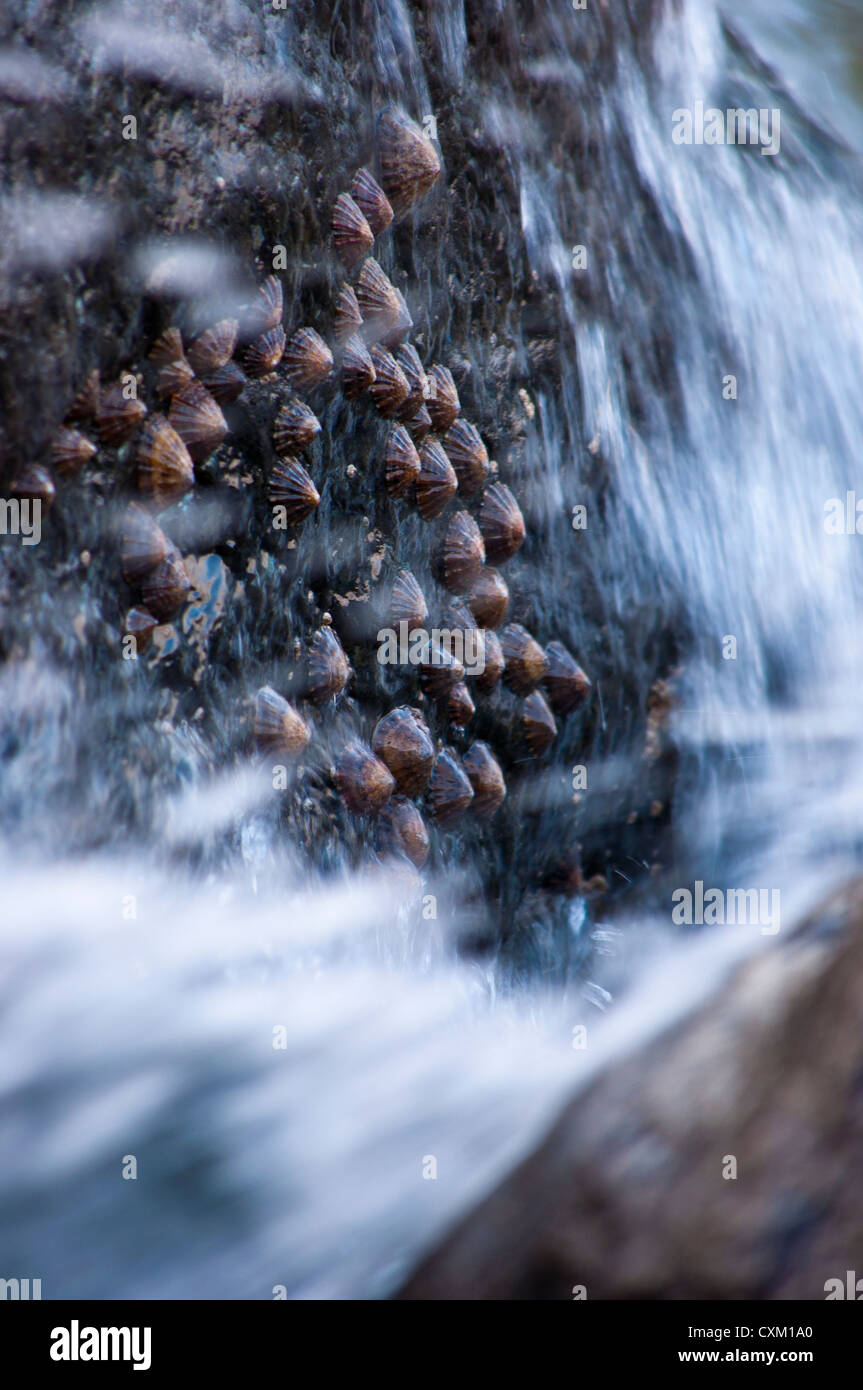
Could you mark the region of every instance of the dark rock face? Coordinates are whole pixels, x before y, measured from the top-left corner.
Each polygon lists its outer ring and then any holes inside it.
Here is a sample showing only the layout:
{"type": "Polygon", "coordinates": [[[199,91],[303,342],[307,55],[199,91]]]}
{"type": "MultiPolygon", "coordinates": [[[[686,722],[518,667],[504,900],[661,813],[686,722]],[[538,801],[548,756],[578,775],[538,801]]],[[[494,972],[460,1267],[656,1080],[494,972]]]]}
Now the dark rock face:
{"type": "MultiPolygon", "coordinates": [[[[559,168],[557,215],[564,226],[579,206],[579,240],[609,238],[609,209],[598,198],[612,159],[621,198],[633,173],[620,136],[600,147],[592,118],[620,47],[638,56],[654,7],[611,4],[576,14],[561,6],[458,7],[359,3],[228,4],[119,5],[88,10],[60,1],[7,13],[0,36],[13,60],[2,67],[4,233],[0,247],[0,467],[7,482],[25,465],[42,461],[72,399],[94,368],[106,386],[131,372],[151,412],[159,407],[147,351],[174,322],[189,336],[246,301],[274,266],[284,292],[286,333],[308,324],[330,340],[335,295],[345,276],[328,242],[332,204],[373,156],[374,116],[390,100],[435,121],[444,174],[416,213],[380,237],[375,253],[408,303],[420,358],[452,369],[466,418],[476,425],[526,517],[527,541],[504,571],[512,595],[509,614],[544,642],[564,640],[603,695],[604,750],[632,757],[633,776],[574,806],[569,770],[588,761],[601,725],[596,701],[559,722],[557,742],[540,764],[524,757],[517,706],[504,689],[482,700],[462,736],[430,700],[423,705],[435,738],[465,748],[477,737],[490,743],[507,776],[508,800],[490,828],[467,816],[455,835],[433,832],[433,861],[471,865],[491,923],[475,940],[505,940],[516,968],[572,968],[565,898],[619,859],[649,867],[662,850],[674,760],[659,746],[641,761],[649,689],[673,667],[681,634],[644,610],[631,616],[629,633],[611,627],[600,575],[572,531],[569,510],[577,501],[601,508],[602,462],[581,434],[569,296],[595,318],[606,312],[596,269],[565,284],[531,266],[523,234],[518,167],[524,130],[559,168]],[[561,103],[549,65],[562,53],[579,64],[583,88],[561,103]],[[549,491],[549,455],[561,480],[549,491]]],[[[28,550],[6,536],[0,562],[0,652],[7,681],[0,794],[11,835],[30,841],[49,826],[57,848],[71,851],[159,838],[153,809],[158,796],[202,768],[228,766],[248,752],[247,701],[266,683],[296,699],[309,641],[329,612],[356,674],[338,709],[320,711],[307,758],[278,812],[286,837],[302,840],[312,866],[358,861],[372,850],[373,831],[344,817],[330,783],[330,766],[350,736],[366,737],[387,708],[421,699],[414,684],[374,660],[381,594],[401,567],[416,574],[437,622],[446,600],[432,573],[432,554],[450,514],[429,526],[386,494],[382,465],[387,427],[367,401],[347,403],[335,377],[307,397],[324,426],[307,457],[321,504],[293,536],[272,531],[266,480],[274,464],[271,424],[292,389],[279,368],[224,408],[231,435],[196,471],[196,487],[160,520],[199,584],[192,600],[134,664],[121,660],[124,614],[139,597],[123,583],[119,558],[120,515],[135,490],[133,445],[101,449],[76,479],[62,481],[40,545],[28,550]]],[[[662,301],[658,302],[633,382],[633,396],[661,381],[662,301]]]]}
{"type": "Polygon", "coordinates": [[[790,940],[750,960],[695,1017],[645,1050],[606,1070],[566,1108],[542,1145],[423,1263],[400,1295],[412,1299],[821,1299],[859,1263],[863,1226],[858,1189],[851,1178],[863,1159],[863,1043],[859,1025],[863,1003],[863,885],[858,881],[819,910],[790,940]]]}

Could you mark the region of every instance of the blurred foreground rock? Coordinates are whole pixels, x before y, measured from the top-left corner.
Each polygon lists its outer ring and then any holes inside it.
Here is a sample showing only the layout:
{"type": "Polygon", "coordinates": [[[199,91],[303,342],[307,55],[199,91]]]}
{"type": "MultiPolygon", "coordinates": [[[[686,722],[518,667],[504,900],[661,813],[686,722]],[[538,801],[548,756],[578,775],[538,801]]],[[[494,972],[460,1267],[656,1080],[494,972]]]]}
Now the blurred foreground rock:
{"type": "Polygon", "coordinates": [[[784,939],[744,963],[706,1006],[636,1056],[610,1067],[568,1105],[542,1145],[452,1233],[413,1275],[399,1297],[411,1299],[569,1299],[582,1284],[589,1299],[823,1299],[827,1281],[860,1267],[863,1248],[863,1188],[848,1176],[860,1172],[863,1155],[863,881],[857,880],[784,939]],[[736,1158],[736,1181],[722,1176],[736,1158]]]}

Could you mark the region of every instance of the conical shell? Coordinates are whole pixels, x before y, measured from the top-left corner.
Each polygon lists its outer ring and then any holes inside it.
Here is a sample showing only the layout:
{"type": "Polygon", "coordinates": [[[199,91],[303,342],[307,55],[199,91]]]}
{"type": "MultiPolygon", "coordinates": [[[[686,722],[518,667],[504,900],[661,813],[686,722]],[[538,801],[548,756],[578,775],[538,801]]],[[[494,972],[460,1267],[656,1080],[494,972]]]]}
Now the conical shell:
{"type": "Polygon", "coordinates": [[[399,624],[403,621],[407,623],[409,633],[418,628],[425,627],[429,616],[426,602],[422,589],[413,574],[407,570],[401,570],[393,583],[391,602],[391,621],[394,629],[399,632],[399,624]]]}
{"type": "Polygon", "coordinates": [[[388,351],[376,344],[372,346],[370,354],[375,373],[375,379],[370,388],[370,393],[377,409],[386,417],[394,415],[407,396],[409,391],[407,379],[395,360],[388,351]]]}
{"type": "Polygon", "coordinates": [[[415,445],[419,446],[431,430],[432,424],[430,415],[425,405],[405,423],[415,445]]]}
{"type": "Polygon", "coordinates": [[[402,498],[416,481],[420,470],[420,462],[418,453],[405,428],[400,425],[394,425],[390,432],[387,441],[385,460],[386,482],[390,497],[402,498]]]}
{"type": "Polygon", "coordinates": [[[322,703],[339,695],[344,689],[351,674],[350,664],[337,636],[331,628],[325,627],[317,631],[312,640],[309,653],[307,689],[310,699],[322,703]]]}
{"type": "Polygon", "coordinates": [[[368,325],[373,337],[397,326],[402,314],[402,303],[399,294],[376,260],[370,256],[364,263],[356,285],[356,297],[364,323],[368,325]]]}
{"type": "Polygon", "coordinates": [[[478,573],[465,592],[465,599],[480,626],[486,628],[498,628],[504,619],[509,605],[509,589],[499,571],[491,567],[484,566],[478,573]]]}
{"type": "Polygon", "coordinates": [[[343,750],[336,765],[336,782],[341,796],[349,810],[358,815],[375,816],[395,791],[395,782],[388,769],[365,744],[358,740],[352,740],[343,750]]]}
{"type": "Polygon", "coordinates": [[[420,657],[420,680],[424,691],[434,699],[446,697],[454,686],[464,679],[465,673],[464,666],[440,643],[429,640],[422,650],[420,657]]]}
{"type": "Polygon", "coordinates": [[[246,375],[251,379],[257,379],[268,375],[275,370],[281,361],[285,350],[286,336],[283,326],[279,324],[253,340],[245,349],[243,359],[246,375]]]}
{"type": "Polygon", "coordinates": [[[48,470],[40,465],[34,464],[26,467],[16,475],[10,485],[10,491],[14,497],[39,502],[46,512],[51,508],[56,496],[56,487],[48,470]]]}
{"type": "Polygon", "coordinates": [[[379,114],[377,125],[377,149],[382,185],[397,219],[402,217],[426,195],[441,172],[440,160],[434,147],[416,123],[399,108],[390,105],[379,114]]]}
{"type": "Polygon", "coordinates": [[[473,743],[465,755],[463,763],[474,792],[472,810],[481,818],[491,818],[499,808],[506,796],[506,785],[502,770],[487,744],[480,741],[473,743]]]}
{"type": "Polygon", "coordinates": [[[557,641],[551,641],[546,648],[546,673],[544,682],[550,704],[555,713],[565,715],[577,707],[586,699],[591,687],[591,682],[585,673],[565,647],[557,641]]]}
{"type": "Polygon", "coordinates": [[[450,429],[460,413],[461,408],[457,389],[449,369],[439,365],[434,365],[427,371],[428,389],[426,406],[432,421],[432,426],[438,434],[445,435],[450,429]]]}
{"type": "Polygon", "coordinates": [[[467,687],[464,683],[460,682],[453,687],[448,697],[447,704],[447,711],[448,717],[452,724],[463,729],[469,722],[475,712],[475,706],[467,687]]]}
{"type": "Polygon", "coordinates": [[[525,740],[530,751],[536,756],[542,755],[552,743],[557,733],[557,727],[551,711],[543,695],[539,691],[535,691],[522,702],[522,727],[525,740]]]}
{"type": "Polygon", "coordinates": [[[194,469],[189,452],[178,433],[163,415],[150,416],[143,429],[136,450],[137,483],[139,490],[150,494],[159,508],[167,507],[184,495],[194,485],[194,469]]]}
{"type": "Polygon", "coordinates": [[[301,463],[295,458],[285,456],[273,467],[269,481],[269,492],[270,500],[273,505],[285,508],[285,517],[289,525],[296,525],[300,523],[313,512],[320,502],[320,496],[311,478],[301,463]]]}
{"type": "Polygon", "coordinates": [[[427,785],[434,762],[435,752],[429,731],[419,712],[408,707],[402,706],[391,711],[378,722],[372,737],[372,747],[375,753],[388,767],[402,793],[407,796],[418,796],[427,785]]]}
{"type": "Polygon", "coordinates": [[[124,620],[124,634],[135,639],[135,652],[140,652],[146,649],[149,644],[152,633],[158,624],[155,616],[147,608],[137,605],[129,609],[124,620]]]}
{"type": "Polygon", "coordinates": [[[382,853],[403,855],[419,869],[424,866],[428,858],[430,846],[428,832],[417,807],[407,797],[394,795],[381,809],[378,825],[378,848],[382,853]]]}
{"type": "Polygon", "coordinates": [[[181,556],[177,548],[169,543],[165,558],[144,578],[141,588],[141,596],[145,607],[161,622],[170,618],[187,598],[192,588],[181,556]]]}
{"type": "Polygon", "coordinates": [[[131,586],[136,586],[165,559],[169,548],[167,537],[145,509],[136,503],[131,503],[124,513],[121,534],[121,562],[124,578],[131,586]]]}
{"type": "Polygon", "coordinates": [[[546,671],[545,653],[539,643],[531,636],[521,624],[513,623],[502,629],[500,636],[501,645],[506,665],[504,677],[507,684],[518,694],[526,694],[536,688],[545,675],[546,671]]]}
{"type": "Polygon", "coordinates": [[[346,283],[341,286],[336,300],[333,333],[335,340],[339,343],[343,343],[362,328],[362,317],[356,294],[352,286],[346,283]]]}
{"type": "Polygon", "coordinates": [[[433,520],[440,515],[457,490],[457,478],[445,452],[435,440],[426,439],[419,448],[420,470],[416,485],[417,506],[422,518],[427,521],[433,520]]]}
{"type": "Polygon", "coordinates": [[[169,398],[194,379],[194,369],[184,353],[181,333],[177,327],[170,327],[157,339],[148,355],[149,359],[157,369],[156,391],[161,398],[169,398]]]}
{"type": "Polygon", "coordinates": [[[373,387],[376,380],[376,368],[368,349],[360,335],[354,334],[344,345],[342,360],[342,387],[344,395],[349,399],[354,399],[373,387]]]}
{"type": "Polygon", "coordinates": [[[414,322],[402,293],[396,288],[395,293],[398,306],[398,312],[394,321],[381,326],[380,335],[380,340],[390,351],[395,351],[408,335],[414,326],[414,322]]]}
{"type": "Polygon", "coordinates": [[[196,381],[183,388],[172,398],[169,410],[169,421],[186,446],[193,460],[200,461],[204,459],[218,447],[228,433],[227,423],[217,403],[203,385],[196,381]]]}
{"type": "Polygon", "coordinates": [[[56,473],[63,477],[75,477],[82,468],[96,453],[96,446],[79,431],[61,426],[52,440],[49,456],[49,463],[56,473]]]}
{"type": "Polygon", "coordinates": [[[483,496],[479,513],[479,523],[485,541],[487,558],[495,564],[505,561],[516,553],[524,540],[525,530],[523,516],[511,492],[505,485],[496,483],[488,487],[483,496]]]}
{"type": "Polygon", "coordinates": [[[409,393],[398,412],[398,418],[402,421],[408,421],[423,407],[428,389],[428,380],[420,358],[412,344],[406,343],[398,351],[397,360],[408,382],[409,393]]]}
{"type": "Polygon", "coordinates": [[[284,308],[282,284],[275,276],[268,276],[261,285],[250,308],[249,323],[249,331],[253,334],[259,334],[277,326],[282,322],[284,308]]]}
{"type": "Polygon", "coordinates": [[[232,404],[241,396],[247,383],[246,375],[238,363],[231,361],[201,377],[201,384],[207,389],[219,405],[232,404]]]}
{"type": "Polygon", "coordinates": [[[485,548],[479,528],[471,515],[465,511],[459,511],[453,515],[448,525],[443,546],[443,573],[446,586],[451,592],[460,593],[477,577],[485,561],[485,548]]]}
{"type": "Polygon", "coordinates": [[[283,456],[292,456],[297,452],[308,447],[321,431],[321,425],[317,417],[303,401],[295,396],[281,406],[273,426],[273,442],[276,452],[283,456]]]}
{"type": "Polygon", "coordinates": [[[253,730],[256,746],[263,753],[276,756],[287,755],[293,757],[299,756],[310,742],[310,728],[292,705],[269,686],[265,686],[258,691],[255,702],[253,730]]]}
{"type": "Polygon", "coordinates": [[[229,318],[220,321],[208,328],[197,337],[187,350],[187,358],[195,373],[202,378],[227,364],[233,356],[236,347],[240,323],[235,319],[229,318]]]}
{"type": "Polygon", "coordinates": [[[355,176],[351,188],[351,196],[364,215],[374,237],[378,237],[393,221],[393,209],[383,190],[368,169],[360,169],[355,176]]]}
{"type": "Polygon", "coordinates": [[[482,630],[484,665],[484,670],[476,678],[476,687],[485,694],[490,693],[499,683],[505,669],[505,662],[499,638],[493,630],[487,628],[482,630]]]}
{"type": "Polygon", "coordinates": [[[468,498],[476,494],[489,475],[490,469],[487,451],[475,427],[464,419],[457,419],[447,433],[442,442],[458,478],[460,493],[468,498]]]}
{"type": "Polygon", "coordinates": [[[99,406],[100,386],[98,370],[93,369],[86,379],[84,384],[73,400],[64,418],[64,423],[70,423],[92,419],[96,416],[99,406]]]}
{"type": "Polygon", "coordinates": [[[343,263],[348,270],[352,269],[362,258],[370,252],[374,244],[374,236],[371,228],[361,209],[350,195],[343,193],[337,198],[332,215],[332,238],[334,246],[343,263]]]}
{"type": "Polygon", "coordinates": [[[110,446],[118,446],[129,440],[148,413],[145,403],[136,397],[128,398],[124,394],[126,384],[118,384],[100,393],[98,412],[96,418],[96,430],[101,443],[110,446]]]}
{"type": "Polygon", "coordinates": [[[334,365],[332,353],[326,343],[315,330],[304,326],[292,336],[284,350],[283,359],[286,372],[296,391],[301,392],[311,389],[328,378],[334,365]]]}
{"type": "Polygon", "coordinates": [[[458,820],[471,804],[474,794],[470,781],[459,760],[451,750],[445,748],[437,757],[429,784],[428,799],[430,813],[440,827],[446,827],[458,820]]]}

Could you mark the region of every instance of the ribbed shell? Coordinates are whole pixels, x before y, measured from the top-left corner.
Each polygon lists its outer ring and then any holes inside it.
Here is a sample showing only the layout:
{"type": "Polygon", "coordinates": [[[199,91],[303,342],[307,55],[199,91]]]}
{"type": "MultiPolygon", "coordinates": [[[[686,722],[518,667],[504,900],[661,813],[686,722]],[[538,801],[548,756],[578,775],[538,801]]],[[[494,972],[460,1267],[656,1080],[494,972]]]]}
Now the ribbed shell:
{"type": "Polygon", "coordinates": [[[554,740],[557,733],[557,727],[551,711],[543,695],[539,691],[535,691],[522,702],[522,727],[526,743],[532,754],[539,756],[545,752],[554,740]]]}
{"type": "Polygon", "coordinates": [[[307,448],[321,431],[321,425],[317,417],[305,403],[297,397],[293,397],[281,406],[273,426],[273,444],[277,453],[284,456],[291,456],[297,451],[307,448]]]}
{"type": "Polygon", "coordinates": [[[423,591],[413,574],[407,570],[401,570],[393,583],[391,602],[391,619],[394,629],[398,632],[398,626],[401,621],[408,623],[408,633],[425,626],[429,615],[423,591]]]}
{"type": "Polygon", "coordinates": [[[197,375],[202,377],[227,364],[235,352],[239,329],[239,325],[236,319],[229,318],[219,321],[200,334],[189,347],[186,354],[189,362],[197,375]]]}
{"type": "Polygon", "coordinates": [[[323,627],[316,632],[311,642],[308,663],[308,681],[307,686],[309,697],[316,702],[323,702],[338,696],[344,689],[351,674],[350,663],[335,632],[330,627],[323,627]]]}
{"type": "Polygon", "coordinates": [[[509,589],[499,571],[491,567],[483,566],[465,592],[465,599],[480,626],[493,629],[499,627],[505,618],[509,603],[509,589]]]}
{"type": "Polygon", "coordinates": [[[429,812],[441,827],[447,827],[459,819],[471,804],[474,794],[470,781],[459,760],[451,750],[445,749],[437,756],[428,791],[429,812]]]}
{"type": "Polygon", "coordinates": [[[304,326],[292,336],[284,350],[283,359],[286,372],[297,392],[311,389],[327,378],[333,370],[334,363],[332,354],[326,343],[315,330],[304,326]]]}
{"type": "Polygon", "coordinates": [[[67,427],[61,427],[55,435],[50,446],[49,463],[56,473],[64,477],[75,477],[82,468],[96,453],[96,446],[85,436],[78,431],[67,427]]]}
{"type": "Polygon", "coordinates": [[[472,744],[463,759],[464,766],[474,792],[472,811],[481,818],[488,819],[496,813],[506,796],[506,784],[501,768],[487,744],[478,740],[472,744]]]}
{"type": "Polygon", "coordinates": [[[474,496],[489,476],[490,469],[487,451],[475,426],[462,419],[457,419],[447,433],[442,442],[458,478],[460,493],[466,497],[474,496]]]}
{"type": "Polygon", "coordinates": [[[131,503],[125,510],[121,527],[120,549],[122,570],[126,582],[133,586],[137,585],[167,557],[169,543],[164,533],[145,509],[136,503],[131,503]]]}
{"type": "Polygon", "coordinates": [[[453,515],[448,525],[443,546],[443,570],[446,587],[452,592],[461,593],[479,573],[485,561],[485,548],[479,528],[471,515],[465,511],[459,511],[453,515]]]}
{"type": "Polygon", "coordinates": [[[368,349],[360,335],[355,334],[344,343],[342,362],[342,387],[344,395],[349,399],[355,399],[373,386],[376,380],[376,368],[368,349]]]}
{"type": "Polygon", "coordinates": [[[409,388],[409,395],[398,411],[398,418],[403,421],[408,421],[423,407],[428,387],[428,380],[420,358],[412,344],[406,343],[398,351],[397,360],[408,382],[409,388]]]}
{"type": "Polygon", "coordinates": [[[409,387],[405,375],[392,355],[377,343],[371,349],[370,354],[376,377],[369,390],[377,410],[386,417],[392,417],[409,394],[409,387]]]}
{"type": "Polygon", "coordinates": [[[465,671],[464,667],[446,648],[439,643],[429,640],[423,649],[420,662],[420,681],[425,692],[437,700],[447,696],[453,687],[464,679],[465,671]]]}
{"type": "Polygon", "coordinates": [[[172,616],[190,594],[192,587],[179,551],[169,542],[165,558],[144,578],[141,588],[141,596],[144,604],[160,623],[172,616]]]}
{"type": "Polygon", "coordinates": [[[252,315],[251,332],[262,333],[282,323],[284,308],[282,284],[276,277],[271,275],[260,286],[252,306],[252,315]]]}
{"type": "Polygon", "coordinates": [[[546,673],[544,682],[550,705],[555,712],[564,716],[580,705],[586,699],[591,687],[591,682],[583,670],[564,646],[555,640],[546,646],[546,673]]]}
{"type": "Polygon", "coordinates": [[[160,397],[169,398],[194,378],[194,369],[184,353],[181,333],[177,327],[170,327],[157,339],[148,355],[149,359],[157,369],[156,390],[160,397]]]}
{"type": "Polygon", "coordinates": [[[457,389],[449,369],[439,365],[433,365],[428,372],[428,394],[426,404],[434,430],[441,435],[445,435],[450,429],[460,413],[461,408],[457,389]]]}
{"type": "Polygon", "coordinates": [[[64,423],[70,423],[92,419],[97,415],[99,404],[100,386],[98,370],[93,369],[86,379],[84,384],[73,400],[64,418],[64,423]]]}
{"type": "Polygon", "coordinates": [[[390,854],[402,854],[420,870],[428,859],[430,845],[428,831],[416,806],[407,797],[395,795],[381,809],[378,825],[379,830],[378,847],[380,851],[390,854]]]}
{"type": "Polygon", "coordinates": [[[407,422],[407,428],[415,445],[419,446],[431,430],[432,422],[427,408],[424,404],[407,422]]]}
{"type": "Polygon", "coordinates": [[[313,481],[304,467],[295,457],[283,456],[273,468],[269,480],[269,494],[271,503],[285,508],[287,524],[296,525],[300,523],[313,512],[320,502],[320,496],[313,481]]]}
{"type": "Polygon", "coordinates": [[[152,633],[157,625],[157,619],[149,610],[142,606],[136,605],[128,610],[124,622],[124,633],[135,638],[136,651],[144,651],[149,644],[152,633]]]}
{"type": "Polygon", "coordinates": [[[333,332],[336,342],[342,343],[359,331],[362,326],[362,318],[356,294],[352,286],[346,283],[341,286],[336,300],[333,332]]]}
{"type": "Polygon", "coordinates": [[[356,297],[363,320],[368,324],[374,336],[398,325],[402,312],[402,303],[398,292],[375,259],[370,256],[364,263],[356,285],[356,297]]]}
{"type": "Polygon", "coordinates": [[[435,440],[425,439],[419,448],[420,470],[416,485],[417,506],[422,518],[427,521],[433,520],[440,515],[457,490],[457,478],[445,452],[435,440]]]}
{"type": "Polygon", "coordinates": [[[491,692],[500,681],[505,669],[505,662],[500,642],[496,632],[490,629],[483,629],[484,659],[484,671],[476,677],[476,687],[485,694],[491,692]]]}
{"type": "Polygon", "coordinates": [[[374,755],[370,748],[359,740],[353,740],[343,749],[336,765],[336,782],[341,796],[349,810],[355,814],[373,816],[377,814],[395,791],[395,782],[387,767],[374,755]]]}
{"type": "Polygon", "coordinates": [[[332,240],[337,253],[348,270],[352,269],[362,258],[370,252],[374,244],[374,234],[362,210],[349,194],[342,193],[337,198],[333,209],[332,220],[332,240]]]}
{"type": "Polygon", "coordinates": [[[353,180],[351,188],[351,196],[364,215],[374,237],[378,237],[393,221],[393,209],[383,190],[377,181],[367,169],[363,168],[358,171],[353,180]]]}
{"type": "Polygon", "coordinates": [[[391,497],[402,498],[416,481],[420,470],[420,462],[418,453],[406,429],[400,425],[394,425],[388,435],[385,458],[385,472],[387,488],[391,497]]]}
{"type": "Polygon", "coordinates": [[[143,401],[136,398],[126,399],[123,394],[124,387],[118,384],[101,393],[96,421],[96,430],[101,443],[111,446],[120,446],[132,436],[147,414],[147,408],[143,401]]]}
{"type": "Polygon", "coordinates": [[[140,491],[150,494],[158,507],[167,507],[184,495],[194,484],[194,470],[189,451],[177,432],[163,415],[150,416],[143,428],[136,449],[137,484],[140,491]]]}
{"type": "Polygon", "coordinates": [[[521,624],[513,623],[502,629],[500,636],[502,650],[506,665],[504,680],[518,694],[527,694],[538,686],[546,672],[545,653],[540,645],[521,624]]]}
{"type": "Polygon", "coordinates": [[[185,444],[193,460],[199,461],[205,458],[219,446],[227,434],[228,428],[220,407],[202,384],[196,381],[185,387],[172,398],[169,410],[169,421],[185,444]]]}
{"type": "Polygon", "coordinates": [[[243,358],[246,374],[251,379],[261,378],[273,372],[281,361],[285,350],[286,336],[284,329],[280,323],[253,340],[245,349],[243,358]]]}
{"type": "Polygon", "coordinates": [[[380,341],[391,350],[395,351],[415,326],[406,302],[402,293],[397,288],[395,292],[398,305],[398,312],[394,321],[381,326],[380,341]]]}
{"type": "Polygon", "coordinates": [[[257,691],[254,713],[253,732],[256,745],[260,752],[272,755],[299,756],[310,742],[310,728],[292,705],[268,685],[257,691]]]}
{"type": "Polygon", "coordinates": [[[487,558],[494,564],[504,562],[516,553],[524,540],[525,530],[523,516],[513,495],[505,485],[496,483],[488,487],[483,496],[479,513],[479,523],[485,541],[487,558]]]}
{"type": "Polygon", "coordinates": [[[247,383],[246,375],[238,363],[231,361],[201,377],[201,382],[220,405],[230,404],[236,401],[242,394],[247,383]]]}
{"type": "Polygon", "coordinates": [[[407,796],[417,796],[423,791],[428,782],[434,762],[435,752],[429,731],[419,712],[405,705],[388,712],[376,725],[372,738],[372,747],[377,756],[387,765],[402,793],[407,796]]]}
{"type": "Polygon", "coordinates": [[[46,511],[50,509],[56,497],[56,487],[49,471],[40,465],[34,464],[26,467],[14,478],[10,485],[10,491],[17,498],[39,501],[46,511]]]}
{"type": "Polygon", "coordinates": [[[475,706],[465,683],[461,682],[454,686],[449,695],[447,703],[447,713],[451,723],[460,728],[464,728],[469,722],[475,712],[475,706]]]}
{"type": "Polygon", "coordinates": [[[440,160],[434,147],[416,123],[399,108],[390,105],[379,114],[377,125],[377,149],[382,185],[397,219],[402,217],[426,195],[441,172],[440,160]]]}

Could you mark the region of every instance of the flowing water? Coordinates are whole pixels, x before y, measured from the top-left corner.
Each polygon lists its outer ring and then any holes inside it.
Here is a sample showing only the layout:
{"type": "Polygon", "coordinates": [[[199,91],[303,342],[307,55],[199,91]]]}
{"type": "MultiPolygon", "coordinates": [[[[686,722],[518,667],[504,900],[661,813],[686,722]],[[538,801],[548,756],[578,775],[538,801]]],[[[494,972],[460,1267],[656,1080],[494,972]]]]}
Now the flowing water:
{"type": "MultiPolygon", "coordinates": [[[[861,538],[826,530],[825,507],[855,488],[863,426],[863,306],[860,181],[854,154],[861,120],[850,93],[817,110],[817,92],[793,87],[805,113],[782,91],[783,57],[798,74],[808,67],[791,40],[770,52],[770,27],[728,32],[712,0],[646,7],[643,31],[608,56],[608,82],[588,91],[578,18],[549,3],[529,7],[540,41],[531,75],[551,100],[586,106],[591,136],[581,151],[549,146],[529,101],[490,60],[482,72],[482,114],[518,187],[520,225],[506,230],[554,301],[563,345],[559,383],[539,386],[526,466],[526,512],[555,565],[535,568],[535,606],[579,654],[590,639],[584,608],[634,685],[597,691],[600,709],[582,837],[599,839],[641,752],[628,741],[628,707],[644,704],[661,650],[674,687],[673,732],[678,754],[670,855],[606,914],[578,903],[546,949],[577,963],[513,986],[490,965],[452,952],[450,919],[418,924],[390,879],[331,879],[311,891],[279,846],[273,818],[253,774],[213,778],[188,742],[190,792],[165,804],[161,842],[46,871],[51,807],[43,808],[38,848],[5,866],[0,1086],[7,1102],[0,1128],[5,1272],[44,1278],[45,1296],[252,1297],[360,1297],[386,1294],[437,1234],[534,1142],[557,1105],[603,1064],[698,1002],[741,953],[768,945],[758,925],[686,936],[671,926],[671,892],[692,885],[780,890],[783,926],[860,863],[863,752],[857,715],[861,646],[861,538]],[[781,111],[781,150],[673,143],[674,112],[697,104],[781,111]],[[210,867],[194,877],[170,864],[191,846],[210,867]],[[569,511],[589,497],[588,527],[574,533],[569,511]],[[587,1023],[592,1045],[574,1052],[571,1029],[587,1023]],[[750,37],[778,70],[778,80],[747,49],[750,37]],[[138,1181],[122,1180],[124,1155],[138,1157],[138,1181]],[[587,269],[573,271],[573,246],[586,246],[587,269]]],[[[365,7],[367,54],[379,85],[419,113],[432,107],[409,7],[396,0],[365,7]]],[[[4,679],[6,749],[26,719],[56,727],[55,759],[71,756],[64,734],[76,694],[61,672],[39,680],[4,679]]],[[[469,25],[460,0],[428,7],[429,40],[448,83],[472,91],[469,25]]],[[[3,795],[21,801],[40,768],[13,759],[3,795]]],[[[489,6],[489,21],[517,42],[514,13],[504,1],[489,6]]],[[[286,39],[284,62],[303,66],[286,39]]],[[[839,64],[841,25],[829,49],[839,64]]]]}

